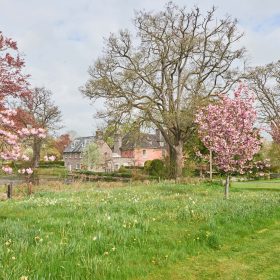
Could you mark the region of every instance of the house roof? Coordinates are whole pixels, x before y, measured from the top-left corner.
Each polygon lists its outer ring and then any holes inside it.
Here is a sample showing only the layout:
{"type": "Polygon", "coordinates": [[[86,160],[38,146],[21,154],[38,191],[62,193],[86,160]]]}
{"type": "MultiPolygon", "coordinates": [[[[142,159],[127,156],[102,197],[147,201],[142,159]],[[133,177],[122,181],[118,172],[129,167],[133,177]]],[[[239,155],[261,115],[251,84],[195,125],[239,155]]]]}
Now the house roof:
{"type": "Polygon", "coordinates": [[[65,148],[64,153],[81,153],[84,147],[89,143],[95,141],[95,137],[93,136],[89,136],[87,137],[80,137],[76,138],[65,148]]]}
{"type": "Polygon", "coordinates": [[[122,140],[122,144],[121,149],[124,150],[128,150],[136,148],[158,148],[158,149],[166,147],[166,145],[165,141],[159,141],[158,136],[155,134],[144,133],[140,133],[137,138],[135,136],[131,136],[130,134],[125,135],[122,140]]]}

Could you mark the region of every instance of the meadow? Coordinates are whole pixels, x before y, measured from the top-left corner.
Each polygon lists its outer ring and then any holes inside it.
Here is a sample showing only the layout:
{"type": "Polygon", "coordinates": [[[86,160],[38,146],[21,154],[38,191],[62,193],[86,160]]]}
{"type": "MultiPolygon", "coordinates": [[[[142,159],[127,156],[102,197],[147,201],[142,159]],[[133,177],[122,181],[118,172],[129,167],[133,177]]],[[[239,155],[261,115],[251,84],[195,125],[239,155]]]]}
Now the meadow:
{"type": "Polygon", "coordinates": [[[275,181],[268,190],[264,188],[262,182],[257,182],[255,186],[237,182],[232,186],[229,200],[223,200],[223,188],[217,183],[174,184],[167,182],[149,184],[135,183],[128,185],[121,183],[79,183],[67,186],[55,184],[38,188],[31,197],[24,196],[24,192],[18,192],[14,199],[9,201],[0,201],[0,279],[19,279],[23,280],[38,279],[138,279],[276,279],[280,279],[280,221],[280,182],[275,181]]]}

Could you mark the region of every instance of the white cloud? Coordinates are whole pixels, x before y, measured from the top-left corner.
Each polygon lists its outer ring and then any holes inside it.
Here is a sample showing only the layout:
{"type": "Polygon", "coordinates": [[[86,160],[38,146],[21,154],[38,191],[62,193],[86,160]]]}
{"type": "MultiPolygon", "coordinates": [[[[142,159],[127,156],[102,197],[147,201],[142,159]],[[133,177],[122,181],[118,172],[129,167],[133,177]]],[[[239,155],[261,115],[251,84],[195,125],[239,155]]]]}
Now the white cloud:
{"type": "MultiPolygon", "coordinates": [[[[92,116],[95,110],[100,104],[93,107],[89,105],[89,101],[81,96],[78,88],[84,84],[88,78],[87,69],[100,54],[103,46],[103,38],[108,36],[110,32],[115,32],[121,28],[132,28],[132,20],[135,10],[143,9],[150,10],[161,10],[167,1],[159,0],[129,0],[51,0],[47,1],[29,0],[0,0],[0,28],[5,35],[13,38],[18,41],[19,49],[25,54],[27,71],[32,75],[31,81],[34,86],[44,86],[53,91],[55,96],[56,102],[62,110],[64,116],[65,130],[75,130],[81,135],[89,135],[96,127],[96,122],[92,116]]],[[[204,11],[214,5],[218,7],[217,16],[223,16],[229,14],[239,19],[240,29],[246,31],[242,42],[248,50],[253,64],[263,64],[279,59],[280,39],[280,2],[272,0],[265,1],[259,0],[237,1],[230,1],[216,0],[211,3],[207,0],[191,1],[178,0],[174,3],[192,8],[196,3],[204,11]]]]}

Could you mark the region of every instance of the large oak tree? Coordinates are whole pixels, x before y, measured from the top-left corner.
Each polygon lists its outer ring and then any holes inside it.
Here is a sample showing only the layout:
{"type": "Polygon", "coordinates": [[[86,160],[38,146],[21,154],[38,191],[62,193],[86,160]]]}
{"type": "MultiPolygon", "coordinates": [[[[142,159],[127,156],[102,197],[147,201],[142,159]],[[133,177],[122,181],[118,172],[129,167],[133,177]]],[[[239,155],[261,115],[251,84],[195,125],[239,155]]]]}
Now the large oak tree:
{"type": "Polygon", "coordinates": [[[170,157],[174,167],[173,177],[180,177],[182,173],[183,159],[183,144],[186,138],[192,133],[194,114],[197,105],[202,98],[207,98],[218,93],[228,91],[236,80],[238,80],[236,66],[238,61],[243,58],[245,50],[235,43],[243,36],[237,31],[237,22],[229,16],[217,21],[214,7],[203,16],[198,8],[188,11],[185,7],[181,8],[170,2],[163,11],[157,13],[142,11],[136,13],[134,23],[136,30],[135,36],[125,29],[116,34],[112,34],[106,41],[103,54],[89,69],[90,78],[81,90],[83,94],[93,100],[101,98],[105,101],[106,109],[98,115],[118,122],[127,122],[129,118],[151,123],[160,130],[170,149],[170,157]]]}

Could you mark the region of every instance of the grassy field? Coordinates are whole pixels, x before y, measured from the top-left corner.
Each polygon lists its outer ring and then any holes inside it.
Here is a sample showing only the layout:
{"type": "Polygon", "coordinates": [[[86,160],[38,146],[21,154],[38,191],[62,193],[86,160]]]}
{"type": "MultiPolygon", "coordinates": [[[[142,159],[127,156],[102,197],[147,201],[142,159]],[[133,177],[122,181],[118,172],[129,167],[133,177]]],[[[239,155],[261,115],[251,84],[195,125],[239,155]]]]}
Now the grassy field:
{"type": "Polygon", "coordinates": [[[0,202],[0,279],[123,279],[280,279],[280,221],[280,194],[276,187],[266,190],[253,188],[249,191],[245,184],[234,183],[229,201],[223,200],[223,188],[217,184],[179,185],[165,183],[150,185],[136,185],[111,188],[105,183],[95,185],[91,184],[55,187],[51,192],[50,187],[42,188],[30,198],[21,197],[12,201],[0,202]]]}
{"type": "Polygon", "coordinates": [[[280,191],[280,180],[278,179],[274,179],[272,180],[264,180],[252,181],[238,182],[234,182],[233,181],[232,186],[234,190],[238,189],[245,190],[267,190],[267,191],[271,190],[276,191],[280,191]]]}

